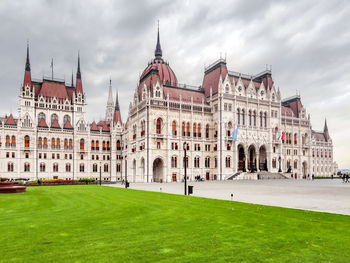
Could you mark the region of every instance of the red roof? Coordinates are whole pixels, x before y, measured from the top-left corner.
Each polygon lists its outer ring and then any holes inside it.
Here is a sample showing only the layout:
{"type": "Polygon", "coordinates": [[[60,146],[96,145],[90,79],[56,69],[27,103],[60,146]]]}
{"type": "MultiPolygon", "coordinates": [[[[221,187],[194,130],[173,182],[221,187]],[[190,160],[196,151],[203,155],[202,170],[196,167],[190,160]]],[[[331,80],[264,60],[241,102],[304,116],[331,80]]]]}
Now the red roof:
{"type": "Polygon", "coordinates": [[[61,82],[57,82],[44,80],[41,86],[40,93],[38,94],[44,96],[42,97],[51,98],[57,98],[58,100],[62,100],[69,99],[65,83],[61,82]]]}
{"type": "Polygon", "coordinates": [[[203,83],[202,87],[203,87],[205,94],[206,97],[210,96],[210,89],[212,89],[212,94],[216,94],[218,92],[218,88],[220,77],[220,75],[223,81],[227,74],[227,70],[226,63],[220,62],[219,62],[209,69],[207,69],[204,76],[203,83]]]}
{"type": "Polygon", "coordinates": [[[114,115],[113,121],[116,125],[119,121],[121,125],[122,123],[122,121],[120,111],[115,111],[114,114],[114,115]]]}
{"type": "Polygon", "coordinates": [[[48,128],[48,126],[44,118],[41,118],[38,124],[38,127],[41,127],[48,128]]]}
{"type": "Polygon", "coordinates": [[[31,74],[30,70],[26,70],[25,72],[23,86],[25,87],[27,84],[30,88],[32,86],[31,75],[31,74]]]}
{"type": "Polygon", "coordinates": [[[76,88],[75,90],[77,94],[79,93],[83,94],[82,83],[81,79],[79,78],[77,78],[76,81],[76,88]]]}
{"type": "Polygon", "coordinates": [[[16,125],[16,123],[15,119],[14,119],[12,114],[10,114],[10,115],[6,120],[5,125],[16,125]]]}
{"type": "Polygon", "coordinates": [[[73,128],[69,120],[67,120],[66,123],[65,123],[63,128],[66,129],[73,129],[73,128]]]}
{"type": "Polygon", "coordinates": [[[61,128],[56,118],[51,125],[51,128],[59,128],[60,129],[61,128]]]}
{"type": "Polygon", "coordinates": [[[289,117],[293,117],[294,115],[292,110],[288,107],[283,106],[282,105],[281,110],[282,117],[285,116],[289,117]]]}
{"type": "Polygon", "coordinates": [[[167,97],[167,94],[169,94],[169,99],[172,100],[180,100],[180,94],[181,96],[181,100],[187,102],[191,102],[192,97],[193,99],[193,103],[200,104],[202,104],[202,99],[206,105],[206,103],[205,96],[203,92],[196,91],[188,89],[172,87],[163,87],[164,91],[164,97],[167,97]]]}
{"type": "Polygon", "coordinates": [[[93,131],[99,131],[99,130],[98,126],[97,126],[95,121],[94,121],[91,126],[90,130],[93,131]]]}
{"type": "Polygon", "coordinates": [[[107,122],[104,122],[104,124],[102,130],[104,132],[109,132],[110,130],[109,125],[108,127],[107,122]]]}
{"type": "Polygon", "coordinates": [[[167,83],[167,84],[176,86],[177,84],[177,79],[175,74],[171,68],[168,63],[164,62],[158,62],[154,60],[151,64],[148,65],[142,74],[140,78],[140,82],[141,81],[153,70],[158,71],[158,74],[162,83],[167,83]]]}

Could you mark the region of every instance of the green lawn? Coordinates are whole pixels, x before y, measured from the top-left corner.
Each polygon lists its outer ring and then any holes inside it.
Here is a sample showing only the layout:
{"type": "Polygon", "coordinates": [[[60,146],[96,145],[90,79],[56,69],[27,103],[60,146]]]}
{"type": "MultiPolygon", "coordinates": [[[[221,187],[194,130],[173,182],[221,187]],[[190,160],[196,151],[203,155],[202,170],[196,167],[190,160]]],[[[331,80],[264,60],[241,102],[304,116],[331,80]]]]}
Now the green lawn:
{"type": "Polygon", "coordinates": [[[298,262],[350,262],[350,217],[339,215],[263,206],[216,200],[96,186],[55,186],[51,187],[29,187],[27,193],[14,195],[0,195],[0,262],[159,262],[298,262]]]}

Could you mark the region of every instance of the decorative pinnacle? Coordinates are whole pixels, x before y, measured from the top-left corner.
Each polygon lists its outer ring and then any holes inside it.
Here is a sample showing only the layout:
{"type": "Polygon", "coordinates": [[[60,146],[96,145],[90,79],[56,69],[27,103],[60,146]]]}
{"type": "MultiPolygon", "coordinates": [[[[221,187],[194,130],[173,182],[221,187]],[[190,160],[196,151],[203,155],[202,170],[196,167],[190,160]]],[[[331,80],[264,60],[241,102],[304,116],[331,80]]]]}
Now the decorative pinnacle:
{"type": "Polygon", "coordinates": [[[27,53],[26,62],[25,69],[26,71],[30,71],[30,66],[29,51],[29,42],[27,39],[27,53]]]}
{"type": "Polygon", "coordinates": [[[120,111],[119,103],[118,96],[118,91],[117,89],[116,96],[115,111],[120,111]]]}
{"type": "Polygon", "coordinates": [[[78,50],[78,61],[77,74],[77,78],[80,79],[81,79],[80,64],[80,55],[78,50]]]}
{"type": "Polygon", "coordinates": [[[162,59],[162,51],[160,43],[159,25],[159,19],[158,22],[158,26],[157,41],[156,47],[155,54],[156,59],[162,59]]]}

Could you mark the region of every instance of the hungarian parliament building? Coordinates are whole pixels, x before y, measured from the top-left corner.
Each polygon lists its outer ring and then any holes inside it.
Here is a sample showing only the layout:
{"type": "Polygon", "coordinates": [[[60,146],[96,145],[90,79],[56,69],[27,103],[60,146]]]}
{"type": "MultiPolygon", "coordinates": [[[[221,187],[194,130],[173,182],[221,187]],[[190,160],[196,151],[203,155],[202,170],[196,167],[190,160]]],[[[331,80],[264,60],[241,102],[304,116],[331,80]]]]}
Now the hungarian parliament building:
{"type": "Polygon", "coordinates": [[[101,178],[106,181],[153,182],[165,182],[182,181],[184,177],[184,165],[186,165],[188,179],[193,180],[199,176],[205,180],[254,179],[264,176],[274,178],[308,179],[318,176],[327,177],[337,173],[337,165],[333,158],[333,146],[326,121],[322,131],[313,131],[310,118],[299,95],[282,99],[280,90],[275,86],[270,69],[255,75],[248,75],[227,70],[226,59],[220,59],[205,68],[202,85],[194,87],[180,84],[173,70],[163,58],[158,30],[157,41],[154,58],[150,61],[141,76],[129,106],[127,120],[122,121],[117,94],[115,101],[110,83],[105,116],[103,120],[90,123],[86,118],[86,110],[88,98],[84,91],[79,56],[75,81],[68,84],[64,81],[45,77],[41,80],[32,79],[28,45],[23,84],[19,90],[19,110],[17,115],[7,114],[0,118],[0,177],[19,180],[101,178]],[[232,132],[236,135],[233,140],[232,132]]]}

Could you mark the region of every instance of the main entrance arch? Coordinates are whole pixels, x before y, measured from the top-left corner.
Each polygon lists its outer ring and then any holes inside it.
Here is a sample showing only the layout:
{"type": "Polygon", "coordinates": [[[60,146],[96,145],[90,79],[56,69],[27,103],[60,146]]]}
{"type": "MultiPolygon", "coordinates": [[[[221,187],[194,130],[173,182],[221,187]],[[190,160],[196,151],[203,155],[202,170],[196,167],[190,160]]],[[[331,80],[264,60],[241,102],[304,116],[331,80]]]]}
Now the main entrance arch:
{"type": "Polygon", "coordinates": [[[267,165],[267,157],[266,148],[264,145],[260,147],[259,152],[259,167],[260,171],[266,171],[268,170],[267,165]]]}
{"type": "Polygon", "coordinates": [[[238,145],[238,170],[240,171],[244,171],[245,169],[245,161],[246,157],[245,156],[244,147],[242,145],[238,145]]]}
{"type": "Polygon", "coordinates": [[[256,171],[256,152],[255,147],[254,145],[250,145],[248,149],[248,170],[252,172],[256,171]]]}
{"type": "Polygon", "coordinates": [[[307,163],[305,160],[302,164],[302,170],[303,178],[307,178],[307,163]]]}
{"type": "Polygon", "coordinates": [[[164,167],[163,162],[161,158],[156,158],[153,163],[153,182],[163,182],[163,173],[164,167]]]}
{"type": "Polygon", "coordinates": [[[133,163],[133,170],[132,168],[133,172],[133,182],[136,182],[136,168],[137,170],[136,165],[136,161],[134,158],[133,163]]]}

